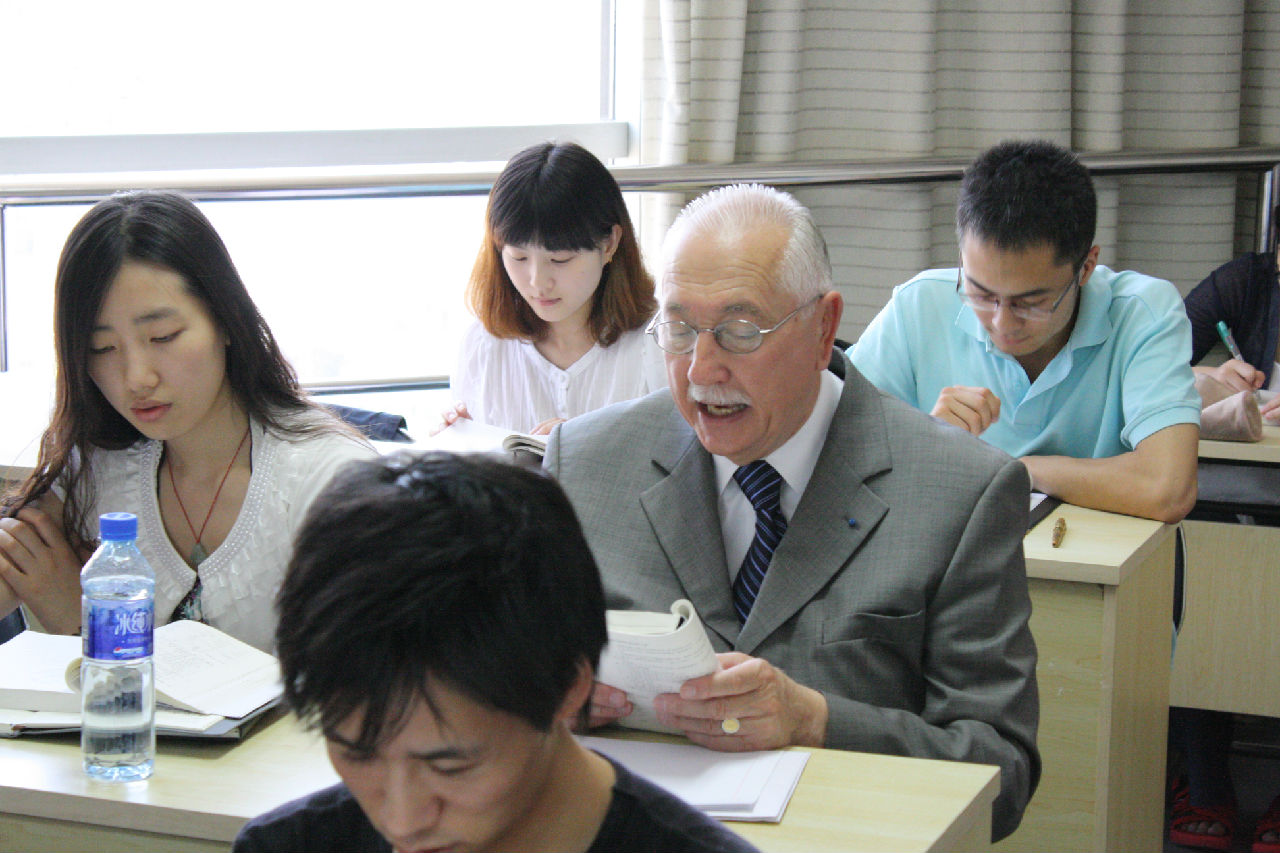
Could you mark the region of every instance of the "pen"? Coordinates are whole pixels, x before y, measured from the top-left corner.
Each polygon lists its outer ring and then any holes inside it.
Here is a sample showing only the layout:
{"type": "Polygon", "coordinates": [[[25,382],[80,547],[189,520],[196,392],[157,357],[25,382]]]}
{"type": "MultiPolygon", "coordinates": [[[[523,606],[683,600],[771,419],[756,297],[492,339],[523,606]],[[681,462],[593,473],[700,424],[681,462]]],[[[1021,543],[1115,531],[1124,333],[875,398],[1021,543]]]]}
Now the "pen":
{"type": "MultiPolygon", "coordinates": [[[[1216,325],[1218,333],[1228,350],[1233,359],[1246,363],[1230,329],[1225,322],[1220,320],[1216,325]]],[[[1253,393],[1256,400],[1259,396],[1257,390],[1255,389],[1253,393]]]]}
{"type": "Polygon", "coordinates": [[[1065,517],[1058,517],[1053,526],[1051,543],[1052,547],[1056,548],[1060,547],[1066,533],[1067,523],[1065,517]]]}
{"type": "Polygon", "coordinates": [[[1243,361],[1243,357],[1229,328],[1225,322],[1220,320],[1216,325],[1217,331],[1233,358],[1243,361]]]}

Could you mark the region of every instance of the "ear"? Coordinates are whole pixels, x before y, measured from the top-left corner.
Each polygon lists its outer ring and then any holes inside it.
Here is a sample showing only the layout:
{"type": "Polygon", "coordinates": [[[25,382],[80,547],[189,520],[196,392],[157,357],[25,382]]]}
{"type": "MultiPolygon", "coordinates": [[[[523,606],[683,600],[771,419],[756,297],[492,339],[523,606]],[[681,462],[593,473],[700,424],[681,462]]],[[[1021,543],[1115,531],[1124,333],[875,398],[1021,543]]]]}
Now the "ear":
{"type": "Polygon", "coordinates": [[[556,720],[564,723],[570,728],[574,728],[584,703],[588,701],[595,684],[594,671],[585,659],[579,662],[575,679],[556,713],[556,720]]]}
{"type": "Polygon", "coordinates": [[[816,308],[819,316],[820,347],[819,358],[816,364],[816,369],[820,371],[826,369],[830,362],[833,348],[843,310],[843,300],[839,292],[832,290],[823,295],[816,308]]]}
{"type": "Polygon", "coordinates": [[[1080,282],[1081,286],[1088,280],[1097,265],[1100,252],[1100,247],[1094,244],[1089,251],[1081,267],[1081,273],[1080,282]]]}
{"type": "Polygon", "coordinates": [[[603,246],[605,263],[610,262],[620,243],[623,231],[621,224],[615,224],[612,228],[603,246]]]}

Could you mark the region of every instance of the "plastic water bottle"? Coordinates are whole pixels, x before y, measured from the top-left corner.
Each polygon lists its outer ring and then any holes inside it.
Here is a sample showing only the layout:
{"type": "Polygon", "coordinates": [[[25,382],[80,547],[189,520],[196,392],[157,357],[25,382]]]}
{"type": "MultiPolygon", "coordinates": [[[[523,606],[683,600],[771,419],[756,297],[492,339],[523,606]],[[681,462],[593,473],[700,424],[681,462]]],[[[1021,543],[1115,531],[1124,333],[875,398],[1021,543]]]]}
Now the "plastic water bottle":
{"type": "Polygon", "coordinates": [[[82,754],[84,771],[93,778],[108,781],[128,781],[148,778],[153,770],[155,754],[153,644],[155,574],[136,545],[137,517],[130,513],[106,513],[99,518],[101,544],[81,571],[83,654],[81,668],[82,704],[82,754]]]}

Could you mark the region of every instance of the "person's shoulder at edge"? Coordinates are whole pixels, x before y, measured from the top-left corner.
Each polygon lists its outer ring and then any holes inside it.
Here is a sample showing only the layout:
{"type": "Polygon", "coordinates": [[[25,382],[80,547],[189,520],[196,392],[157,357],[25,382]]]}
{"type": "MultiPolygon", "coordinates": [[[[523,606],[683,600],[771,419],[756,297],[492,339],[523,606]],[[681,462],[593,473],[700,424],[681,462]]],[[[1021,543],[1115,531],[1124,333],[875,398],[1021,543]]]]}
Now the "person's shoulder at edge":
{"type": "Polygon", "coordinates": [[[1131,304],[1140,304],[1157,313],[1162,313],[1174,307],[1181,309],[1182,297],[1175,286],[1167,280],[1132,270],[1114,270],[1099,263],[1090,279],[1090,283],[1103,286],[1110,292],[1112,309],[1131,304]]]}
{"type": "MultiPolygon", "coordinates": [[[[639,397],[614,403],[571,419],[559,425],[554,432],[560,442],[575,440],[585,434],[617,437],[615,427],[628,421],[647,422],[674,411],[674,401],[669,388],[663,387],[639,397]]],[[[628,440],[624,436],[619,439],[628,440]]]]}
{"type": "Polygon", "coordinates": [[[652,850],[701,852],[750,853],[759,849],[729,828],[655,784],[637,775],[612,759],[608,759],[614,768],[616,777],[611,804],[597,836],[589,850],[652,850]]]}
{"type": "Polygon", "coordinates": [[[339,783],[283,804],[254,818],[241,829],[233,843],[233,853],[268,853],[300,850],[317,851],[391,851],[391,846],[373,827],[345,785],[339,783]]]}
{"type": "Polygon", "coordinates": [[[953,268],[934,268],[923,270],[904,282],[893,287],[892,299],[933,299],[938,292],[953,292],[956,288],[958,269],[953,268]]]}

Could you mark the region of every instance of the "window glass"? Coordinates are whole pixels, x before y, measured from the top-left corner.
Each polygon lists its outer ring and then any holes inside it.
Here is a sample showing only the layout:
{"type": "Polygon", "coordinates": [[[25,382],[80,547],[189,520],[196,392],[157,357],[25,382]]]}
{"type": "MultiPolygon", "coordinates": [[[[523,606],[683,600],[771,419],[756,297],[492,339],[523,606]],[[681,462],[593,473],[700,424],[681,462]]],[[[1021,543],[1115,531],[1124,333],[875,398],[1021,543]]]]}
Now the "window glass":
{"type": "Polygon", "coordinates": [[[301,130],[565,123],[601,120],[602,0],[423,2],[419,0],[366,0],[357,4],[248,0],[203,4],[150,0],[99,3],[53,1],[4,4],[5,66],[23,71],[0,76],[0,136],[301,130]]]}
{"type": "MultiPolygon", "coordinates": [[[[200,205],[224,240],[252,296],[304,382],[448,376],[469,319],[461,297],[483,233],[484,196],[414,198],[204,202],[200,205]]],[[[10,365],[14,370],[52,369],[52,300],[57,258],[68,233],[87,205],[33,205],[10,207],[5,214],[6,276],[10,365]]]]}

